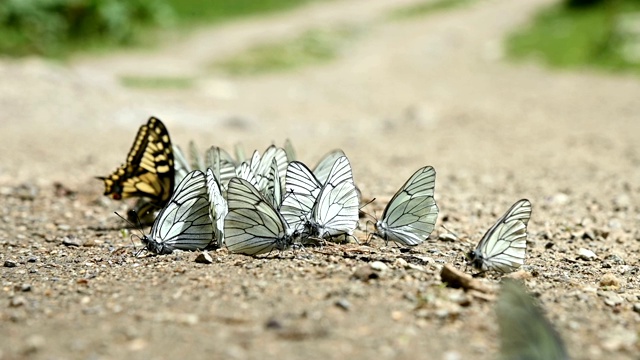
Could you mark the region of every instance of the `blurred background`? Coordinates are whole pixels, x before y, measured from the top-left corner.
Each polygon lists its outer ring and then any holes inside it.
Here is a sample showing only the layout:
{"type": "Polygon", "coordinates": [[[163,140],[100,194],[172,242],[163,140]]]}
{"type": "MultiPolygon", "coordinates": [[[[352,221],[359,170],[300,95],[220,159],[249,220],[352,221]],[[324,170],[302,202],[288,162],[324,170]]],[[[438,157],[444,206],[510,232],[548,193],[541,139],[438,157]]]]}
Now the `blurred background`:
{"type": "Polygon", "coordinates": [[[213,144],[229,148],[242,141],[248,151],[290,138],[305,160],[313,161],[332,148],[340,147],[356,158],[381,160],[360,171],[364,175],[392,166],[443,162],[454,144],[460,168],[492,169],[496,166],[519,170],[523,159],[538,156],[545,159],[559,152],[558,147],[522,148],[516,153],[503,150],[521,146],[523,139],[537,136],[552,145],[574,146],[585,141],[566,139],[578,130],[596,138],[613,129],[627,134],[628,114],[640,71],[640,0],[536,0],[523,3],[495,0],[270,0],[266,1],[140,0],[5,0],[0,3],[0,85],[2,153],[10,155],[0,169],[0,179],[8,182],[29,179],[86,179],[86,174],[105,174],[122,162],[138,126],[152,115],[162,118],[178,145],[193,140],[203,149],[213,144]],[[594,105],[615,92],[626,95],[612,97],[605,108],[594,105]],[[622,119],[605,127],[602,119],[622,119]]]}

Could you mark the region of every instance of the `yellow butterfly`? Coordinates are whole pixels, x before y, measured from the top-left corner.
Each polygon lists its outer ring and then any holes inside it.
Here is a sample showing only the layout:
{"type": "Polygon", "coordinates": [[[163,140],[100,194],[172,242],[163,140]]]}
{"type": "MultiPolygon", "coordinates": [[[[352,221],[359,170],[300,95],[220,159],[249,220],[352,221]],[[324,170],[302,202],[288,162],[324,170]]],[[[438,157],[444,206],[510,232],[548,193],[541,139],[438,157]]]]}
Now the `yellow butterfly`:
{"type": "Polygon", "coordinates": [[[137,134],[134,142],[128,154],[126,162],[108,176],[97,178],[104,181],[105,189],[104,194],[116,200],[134,197],[141,197],[148,198],[153,207],[162,208],[169,200],[173,192],[175,182],[174,157],[169,134],[164,124],[157,118],[151,117],[146,124],[141,126],[137,134]]]}

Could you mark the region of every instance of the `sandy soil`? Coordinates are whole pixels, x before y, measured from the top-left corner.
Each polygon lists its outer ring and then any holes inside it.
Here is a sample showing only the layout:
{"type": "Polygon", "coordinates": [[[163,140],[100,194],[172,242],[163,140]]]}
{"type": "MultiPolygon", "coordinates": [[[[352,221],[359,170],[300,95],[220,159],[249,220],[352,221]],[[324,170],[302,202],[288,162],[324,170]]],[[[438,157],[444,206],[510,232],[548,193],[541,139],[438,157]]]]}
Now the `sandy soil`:
{"type": "MultiPolygon", "coordinates": [[[[502,60],[500,42],[505,33],[523,23],[548,0],[521,2],[495,0],[411,21],[389,22],[379,20],[398,2],[389,0],[343,0],[314,5],[291,12],[198,31],[186,38],[174,37],[158,49],[79,58],[63,65],[38,59],[0,60],[0,167],[2,295],[0,302],[0,358],[220,358],[493,359],[498,345],[493,296],[481,297],[442,287],[438,271],[448,262],[464,270],[462,256],[513,202],[526,196],[533,204],[528,255],[524,272],[528,288],[537,295],[576,359],[637,359],[640,348],[639,211],[640,189],[640,81],[636,78],[587,72],[556,72],[531,64],[512,64],[502,60]],[[128,206],[102,197],[102,184],[92,177],[107,174],[123,161],[137,128],[153,113],[166,123],[175,143],[184,145],[192,138],[203,148],[214,144],[229,148],[241,141],[248,150],[291,138],[301,159],[313,163],[332,148],[342,148],[350,157],[363,196],[379,198],[368,211],[379,215],[389,197],[419,166],[432,165],[437,169],[436,198],[441,209],[440,222],[460,237],[457,241],[438,240],[447,231],[439,227],[428,242],[406,253],[376,240],[368,246],[351,244],[257,258],[213,252],[214,264],[196,264],[194,252],[161,257],[133,258],[130,238],[121,235],[122,222],[112,213],[128,206]],[[208,71],[205,64],[256,43],[321,25],[346,24],[364,25],[366,31],[337,61],[288,73],[236,79],[208,71]],[[184,90],[132,90],[119,85],[119,75],[196,75],[196,87],[184,90]],[[387,265],[376,280],[357,276],[375,260],[387,265]],[[582,247],[597,255],[589,261],[578,256],[582,247]]],[[[482,280],[492,287],[498,281],[492,277],[482,280]]]]}

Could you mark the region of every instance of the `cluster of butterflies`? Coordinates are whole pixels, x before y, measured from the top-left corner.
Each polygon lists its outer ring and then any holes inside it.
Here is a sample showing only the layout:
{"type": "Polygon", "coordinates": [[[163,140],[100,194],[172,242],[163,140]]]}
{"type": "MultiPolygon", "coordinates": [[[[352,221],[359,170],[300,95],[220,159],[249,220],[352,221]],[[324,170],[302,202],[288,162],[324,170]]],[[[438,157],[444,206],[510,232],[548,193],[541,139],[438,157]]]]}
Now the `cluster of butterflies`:
{"type": "MultiPolygon", "coordinates": [[[[170,254],[174,249],[189,250],[211,249],[226,246],[231,252],[254,255],[341,238],[351,237],[358,226],[361,194],[355,183],[349,160],[340,149],[329,153],[312,170],[297,159],[288,140],[283,148],[271,145],[262,155],[256,150],[250,159],[244,159],[240,150],[236,159],[222,149],[212,145],[202,158],[194,145],[190,146],[190,163],[178,146],[172,145],[167,128],[159,119],[152,117],[139,130],[126,162],[107,177],[98,177],[104,182],[106,195],[114,199],[140,198],[128,218],[154,220],[150,233],[141,239],[147,250],[156,254],[170,254]]],[[[419,169],[408,179],[387,204],[371,235],[405,246],[415,246],[426,240],[435,227],[439,211],[434,198],[436,172],[432,166],[426,166],[419,169]]],[[[485,234],[475,249],[467,254],[467,261],[479,271],[512,272],[524,263],[526,248],[527,226],[531,213],[531,202],[523,199],[516,202],[485,234]]]]}

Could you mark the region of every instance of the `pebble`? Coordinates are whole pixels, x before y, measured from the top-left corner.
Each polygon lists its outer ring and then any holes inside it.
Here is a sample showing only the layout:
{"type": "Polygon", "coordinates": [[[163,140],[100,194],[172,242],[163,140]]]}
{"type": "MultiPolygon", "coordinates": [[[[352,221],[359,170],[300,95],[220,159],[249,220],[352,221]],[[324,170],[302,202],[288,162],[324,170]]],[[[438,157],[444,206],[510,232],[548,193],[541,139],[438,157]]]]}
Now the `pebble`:
{"type": "Polygon", "coordinates": [[[637,313],[640,313],[640,303],[635,303],[633,306],[633,311],[637,313]]]}
{"type": "Polygon", "coordinates": [[[32,288],[30,284],[26,284],[26,283],[21,285],[20,290],[23,292],[27,292],[31,291],[32,288]]]}
{"type": "Polygon", "coordinates": [[[352,277],[363,281],[367,281],[373,279],[378,279],[379,277],[379,273],[375,271],[370,267],[372,266],[364,265],[357,268],[356,268],[352,275],[352,277]]]}
{"type": "Polygon", "coordinates": [[[438,240],[443,241],[454,242],[458,240],[453,234],[449,233],[442,233],[438,235],[438,240]]]}
{"type": "Polygon", "coordinates": [[[607,287],[612,287],[619,288],[620,286],[620,281],[616,276],[611,273],[607,273],[602,276],[602,277],[600,281],[600,286],[607,287]]]}
{"type": "Polygon", "coordinates": [[[73,247],[78,247],[81,245],[78,239],[74,237],[75,238],[70,238],[66,236],[62,239],[62,244],[66,246],[73,247]]]}
{"type": "Polygon", "coordinates": [[[38,261],[38,257],[34,256],[30,256],[27,260],[27,262],[32,263],[34,263],[38,261]]]}
{"type": "Polygon", "coordinates": [[[347,300],[343,298],[336,301],[335,304],[337,307],[345,311],[349,311],[351,307],[351,303],[347,300]]]}
{"type": "Polygon", "coordinates": [[[618,294],[608,292],[604,297],[604,303],[609,306],[612,307],[622,304],[623,300],[618,294]]]}
{"type": "Polygon", "coordinates": [[[209,253],[207,252],[202,252],[196,257],[195,262],[198,263],[207,264],[211,264],[213,263],[213,259],[209,253]]]}
{"type": "Polygon", "coordinates": [[[380,261],[374,261],[369,264],[369,265],[372,270],[378,271],[383,272],[381,271],[386,271],[388,268],[388,266],[384,263],[380,261]]]}
{"type": "Polygon", "coordinates": [[[5,260],[4,265],[4,267],[11,267],[9,268],[15,267],[17,266],[17,262],[13,260],[5,260]]]}
{"type": "Polygon", "coordinates": [[[21,296],[16,296],[11,299],[10,304],[11,307],[18,307],[23,306],[26,302],[26,301],[25,297],[21,296]]]}
{"type": "Polygon", "coordinates": [[[593,260],[597,258],[597,255],[592,251],[584,248],[580,248],[578,251],[578,257],[583,260],[589,261],[593,260]]]}

